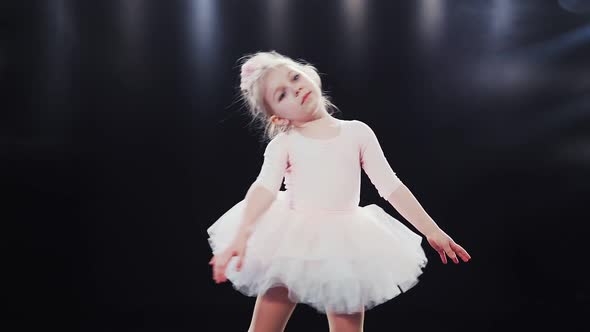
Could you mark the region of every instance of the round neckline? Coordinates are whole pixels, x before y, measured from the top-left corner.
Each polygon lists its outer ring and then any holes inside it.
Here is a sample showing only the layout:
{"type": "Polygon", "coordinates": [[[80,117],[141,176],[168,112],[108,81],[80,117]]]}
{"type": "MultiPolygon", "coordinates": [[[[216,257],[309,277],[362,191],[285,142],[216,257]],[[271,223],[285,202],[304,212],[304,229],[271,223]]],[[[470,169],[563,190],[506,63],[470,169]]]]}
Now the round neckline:
{"type": "Polygon", "coordinates": [[[339,129],[338,134],[333,137],[327,138],[315,138],[306,136],[294,129],[292,130],[296,135],[308,140],[314,141],[322,143],[323,142],[330,142],[335,140],[343,136],[344,125],[344,121],[340,119],[335,119],[338,121],[339,125],[339,129]]]}

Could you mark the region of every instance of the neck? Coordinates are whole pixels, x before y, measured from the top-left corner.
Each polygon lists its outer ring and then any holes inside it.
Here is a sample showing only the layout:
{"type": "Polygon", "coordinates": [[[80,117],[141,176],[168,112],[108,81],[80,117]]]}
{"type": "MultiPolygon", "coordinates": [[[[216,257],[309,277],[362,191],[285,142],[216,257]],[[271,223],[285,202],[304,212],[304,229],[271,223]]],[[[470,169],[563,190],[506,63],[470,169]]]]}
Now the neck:
{"type": "Polygon", "coordinates": [[[310,120],[306,121],[301,121],[293,122],[293,126],[297,128],[306,128],[311,127],[320,126],[331,123],[336,119],[330,115],[327,111],[323,110],[315,113],[318,115],[316,116],[310,120]]]}

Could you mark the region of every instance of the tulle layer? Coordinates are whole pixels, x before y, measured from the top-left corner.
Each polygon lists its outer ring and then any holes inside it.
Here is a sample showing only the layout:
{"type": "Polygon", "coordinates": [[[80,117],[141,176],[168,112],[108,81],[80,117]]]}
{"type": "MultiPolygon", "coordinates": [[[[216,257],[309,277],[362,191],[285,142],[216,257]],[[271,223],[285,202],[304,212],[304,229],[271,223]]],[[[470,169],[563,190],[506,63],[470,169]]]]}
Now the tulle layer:
{"type": "MultiPolygon", "coordinates": [[[[292,210],[288,206],[285,192],[280,191],[277,198],[259,219],[249,240],[241,272],[236,271],[237,256],[231,259],[226,271],[226,276],[235,289],[248,296],[256,296],[275,286],[285,286],[289,291],[289,298],[295,302],[308,304],[320,312],[352,313],[370,309],[389,300],[415,286],[428,261],[421,246],[422,238],[377,205],[360,206],[350,211],[340,213],[292,210]]],[[[207,229],[213,254],[223,251],[233,239],[238,229],[245,204],[242,199],[207,229]]]]}

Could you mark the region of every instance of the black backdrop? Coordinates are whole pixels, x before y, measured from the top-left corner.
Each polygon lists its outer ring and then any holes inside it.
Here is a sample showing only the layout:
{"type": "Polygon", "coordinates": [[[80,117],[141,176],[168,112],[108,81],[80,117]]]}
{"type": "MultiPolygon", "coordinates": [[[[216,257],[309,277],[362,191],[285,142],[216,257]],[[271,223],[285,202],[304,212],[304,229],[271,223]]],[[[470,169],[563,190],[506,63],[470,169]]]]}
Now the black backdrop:
{"type": "MultiPolygon", "coordinates": [[[[54,1],[2,1],[0,59],[0,124],[3,203],[2,231],[4,291],[6,322],[17,322],[20,331],[34,325],[84,331],[246,331],[255,299],[238,294],[229,283],[217,285],[211,279],[206,228],[242,197],[260,169],[264,147],[236,100],[239,70],[235,60],[248,53],[267,49],[310,61],[321,70],[324,87],[341,110],[335,117],[362,120],[373,127],[392,166],[436,222],[473,255],[469,263],[443,265],[435,251],[423,243],[430,262],[416,288],[367,312],[365,324],[366,331],[392,331],[396,330],[483,331],[570,326],[584,321],[590,301],[586,254],[590,168],[590,18],[587,1],[522,0],[310,1],[54,1]]],[[[326,318],[299,304],[286,330],[327,331],[326,318]]],[[[376,203],[409,225],[376,191],[363,173],[361,205],[376,203]]]]}

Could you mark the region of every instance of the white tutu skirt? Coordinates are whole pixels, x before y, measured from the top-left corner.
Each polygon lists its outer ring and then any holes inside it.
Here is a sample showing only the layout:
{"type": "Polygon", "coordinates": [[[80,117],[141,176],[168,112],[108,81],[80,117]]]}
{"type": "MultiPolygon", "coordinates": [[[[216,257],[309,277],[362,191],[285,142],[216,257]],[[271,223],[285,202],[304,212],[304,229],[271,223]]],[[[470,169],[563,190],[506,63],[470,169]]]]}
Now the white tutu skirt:
{"type": "MultiPolygon", "coordinates": [[[[353,313],[368,309],[385,302],[416,285],[428,260],[421,245],[422,238],[377,205],[360,206],[351,211],[343,212],[312,212],[289,209],[285,191],[279,191],[277,198],[259,218],[249,239],[241,271],[236,271],[237,257],[232,257],[226,269],[226,276],[236,290],[248,296],[263,294],[271,287],[282,286],[287,287],[290,301],[308,304],[322,314],[328,311],[336,313],[353,313]]],[[[242,199],[207,229],[209,236],[208,240],[214,255],[222,252],[232,241],[239,227],[245,203],[242,199]]]]}

